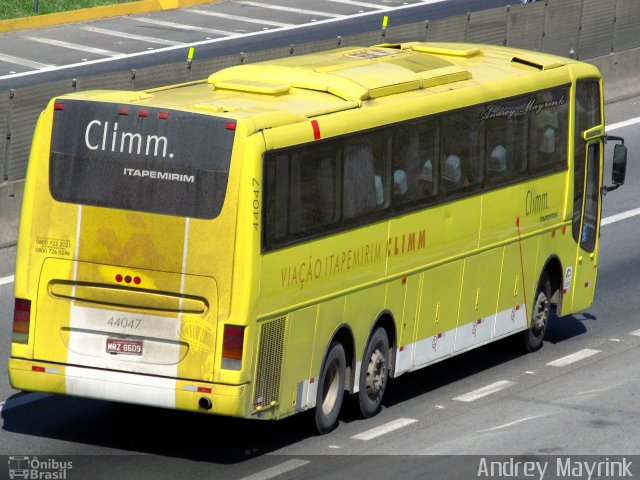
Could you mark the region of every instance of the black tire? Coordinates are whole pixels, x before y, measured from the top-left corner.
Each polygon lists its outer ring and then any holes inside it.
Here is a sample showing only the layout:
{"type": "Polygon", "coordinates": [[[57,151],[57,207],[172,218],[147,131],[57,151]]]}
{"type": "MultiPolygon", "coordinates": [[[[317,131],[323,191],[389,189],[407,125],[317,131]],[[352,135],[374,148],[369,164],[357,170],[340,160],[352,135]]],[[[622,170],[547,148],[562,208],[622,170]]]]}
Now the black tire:
{"type": "Polygon", "coordinates": [[[314,418],[316,431],[320,434],[324,434],[333,430],[338,425],[338,418],[343,401],[344,396],[346,369],[346,357],[344,347],[338,342],[333,342],[330,346],[324,362],[318,383],[314,418]]]}
{"type": "Polygon", "coordinates": [[[532,352],[541,348],[543,340],[549,321],[551,305],[550,303],[551,295],[551,283],[547,273],[543,272],[540,279],[532,308],[530,328],[524,332],[524,347],[527,352],[532,352]]]}
{"type": "Polygon", "coordinates": [[[389,354],[390,350],[388,337],[384,328],[380,327],[375,330],[368,343],[363,360],[359,378],[359,383],[358,404],[360,413],[363,418],[368,418],[377,414],[380,410],[382,401],[388,380],[390,364],[389,359],[389,354]]]}

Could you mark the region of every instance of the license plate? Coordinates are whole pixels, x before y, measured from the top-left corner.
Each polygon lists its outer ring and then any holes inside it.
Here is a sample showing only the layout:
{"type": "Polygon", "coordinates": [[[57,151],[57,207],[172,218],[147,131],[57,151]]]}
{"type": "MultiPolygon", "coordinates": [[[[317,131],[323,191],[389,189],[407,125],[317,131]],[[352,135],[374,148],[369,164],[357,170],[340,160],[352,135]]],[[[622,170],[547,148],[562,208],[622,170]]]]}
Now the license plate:
{"type": "Polygon", "coordinates": [[[129,340],[113,338],[107,338],[106,345],[106,352],[112,354],[142,355],[143,349],[143,344],[142,340],[129,340]]]}

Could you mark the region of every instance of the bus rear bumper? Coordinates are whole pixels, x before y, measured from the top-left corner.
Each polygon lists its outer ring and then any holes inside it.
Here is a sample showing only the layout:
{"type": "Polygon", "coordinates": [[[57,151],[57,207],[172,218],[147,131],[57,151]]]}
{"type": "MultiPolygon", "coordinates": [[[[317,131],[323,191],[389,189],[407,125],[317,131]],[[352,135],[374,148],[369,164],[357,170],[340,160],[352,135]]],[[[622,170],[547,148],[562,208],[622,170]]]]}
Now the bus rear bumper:
{"type": "Polygon", "coordinates": [[[249,417],[247,410],[247,385],[225,385],[167,378],[126,372],[111,371],[14,358],[10,358],[8,365],[9,378],[13,388],[24,391],[60,394],[158,407],[237,417],[249,417]],[[210,399],[210,408],[202,408],[201,405],[209,406],[208,402],[201,399],[210,399]]]}

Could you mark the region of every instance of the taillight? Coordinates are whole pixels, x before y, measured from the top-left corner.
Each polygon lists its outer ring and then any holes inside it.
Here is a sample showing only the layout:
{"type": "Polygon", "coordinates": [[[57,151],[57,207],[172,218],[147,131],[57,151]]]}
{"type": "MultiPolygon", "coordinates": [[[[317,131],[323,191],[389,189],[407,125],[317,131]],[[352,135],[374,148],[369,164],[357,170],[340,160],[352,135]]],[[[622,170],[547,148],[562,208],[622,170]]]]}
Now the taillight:
{"type": "Polygon", "coordinates": [[[230,325],[225,325],[224,328],[222,354],[222,369],[240,370],[242,366],[242,361],[245,327],[230,325]]]}
{"type": "Polygon", "coordinates": [[[17,298],[15,299],[14,316],[12,334],[12,342],[17,343],[27,344],[28,340],[30,321],[31,301],[17,298]]]}

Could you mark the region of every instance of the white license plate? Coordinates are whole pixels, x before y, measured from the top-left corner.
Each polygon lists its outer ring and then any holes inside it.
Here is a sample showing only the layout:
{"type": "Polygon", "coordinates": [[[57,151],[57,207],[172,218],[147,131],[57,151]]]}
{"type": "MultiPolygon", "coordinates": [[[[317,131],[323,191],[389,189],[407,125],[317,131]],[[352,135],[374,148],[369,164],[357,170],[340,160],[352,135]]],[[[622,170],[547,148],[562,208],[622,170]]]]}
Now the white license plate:
{"type": "Polygon", "coordinates": [[[115,354],[136,355],[138,356],[142,355],[143,349],[143,344],[142,340],[129,340],[113,338],[107,338],[106,345],[106,352],[111,354],[115,354]]]}

